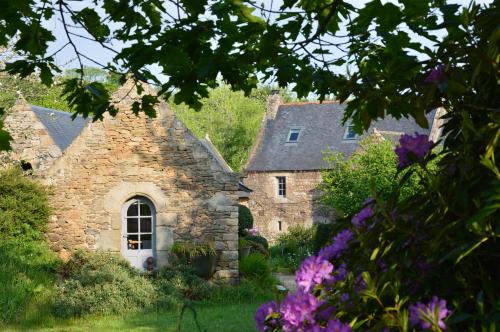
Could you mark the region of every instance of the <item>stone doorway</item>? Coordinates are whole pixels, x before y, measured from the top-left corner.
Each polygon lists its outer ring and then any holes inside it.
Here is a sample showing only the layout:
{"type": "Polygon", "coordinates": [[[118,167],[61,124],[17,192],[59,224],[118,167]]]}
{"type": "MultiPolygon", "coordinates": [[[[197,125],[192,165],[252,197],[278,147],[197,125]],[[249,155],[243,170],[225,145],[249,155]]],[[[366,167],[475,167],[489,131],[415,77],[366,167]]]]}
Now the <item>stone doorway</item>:
{"type": "Polygon", "coordinates": [[[132,266],[141,270],[145,270],[145,262],[148,257],[156,258],[155,223],[156,225],[156,210],[154,204],[148,199],[142,196],[135,196],[124,204],[122,210],[121,245],[121,252],[124,258],[128,260],[132,266]]]}

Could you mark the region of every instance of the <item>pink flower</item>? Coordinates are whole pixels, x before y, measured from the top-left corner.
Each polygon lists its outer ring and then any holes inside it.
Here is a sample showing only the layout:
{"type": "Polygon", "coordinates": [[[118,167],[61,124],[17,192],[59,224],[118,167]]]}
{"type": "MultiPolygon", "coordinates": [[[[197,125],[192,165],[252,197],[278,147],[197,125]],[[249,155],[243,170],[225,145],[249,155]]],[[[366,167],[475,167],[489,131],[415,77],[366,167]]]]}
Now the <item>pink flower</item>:
{"type": "Polygon", "coordinates": [[[324,259],[320,257],[310,256],[303,261],[301,265],[297,271],[295,280],[298,287],[305,292],[310,292],[315,286],[319,284],[323,281],[327,281],[333,278],[331,274],[333,270],[333,265],[329,261],[324,259]]]}
{"type": "Polygon", "coordinates": [[[252,236],[258,236],[260,234],[258,229],[256,228],[252,228],[248,230],[249,234],[252,236]]]}

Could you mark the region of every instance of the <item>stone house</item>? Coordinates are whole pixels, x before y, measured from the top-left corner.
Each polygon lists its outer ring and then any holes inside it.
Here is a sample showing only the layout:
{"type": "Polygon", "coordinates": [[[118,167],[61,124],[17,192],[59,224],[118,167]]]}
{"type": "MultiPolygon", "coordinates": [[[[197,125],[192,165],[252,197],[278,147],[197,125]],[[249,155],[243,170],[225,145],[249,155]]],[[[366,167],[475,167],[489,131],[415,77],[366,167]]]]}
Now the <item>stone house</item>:
{"type": "Polygon", "coordinates": [[[315,223],[322,223],[332,219],[332,214],[322,211],[318,203],[319,192],[318,185],[321,181],[321,170],[329,167],[324,158],[324,152],[340,152],[347,157],[357,150],[359,141],[367,135],[373,133],[396,141],[402,133],[412,133],[416,132],[429,134],[435,142],[439,136],[442,120],[433,120],[443,111],[431,112],[428,119],[432,129],[421,129],[412,119],[397,120],[391,117],[375,122],[365,135],[358,136],[350,124],[342,125],[342,118],[345,105],[335,102],[313,103],[315,102],[284,104],[278,92],[274,91],[269,98],[267,107],[258,136],[250,154],[249,160],[245,168],[246,177],[244,183],[254,191],[250,194],[248,205],[254,217],[254,224],[265,237],[272,240],[292,226],[297,225],[309,227],[315,223]]]}
{"type": "Polygon", "coordinates": [[[132,103],[140,99],[132,82],[128,82],[113,95],[113,100],[119,112],[115,118],[105,114],[103,120],[92,122],[79,116],[72,121],[69,113],[28,105],[23,98],[19,98],[4,120],[4,125],[13,138],[9,159],[23,162],[32,168],[34,177],[48,185],[52,193],[50,199],[53,210],[47,235],[52,248],[64,257],[76,249],[107,250],[119,253],[137,267],[142,268],[147,257],[154,257],[159,267],[168,263],[170,248],[175,240],[194,242],[213,242],[219,255],[215,277],[232,280],[238,278],[238,175],[230,170],[209,140],[199,140],[179,121],[165,103],[158,105],[156,118],[149,118],[143,114],[134,115],[131,110],[132,103]]]}

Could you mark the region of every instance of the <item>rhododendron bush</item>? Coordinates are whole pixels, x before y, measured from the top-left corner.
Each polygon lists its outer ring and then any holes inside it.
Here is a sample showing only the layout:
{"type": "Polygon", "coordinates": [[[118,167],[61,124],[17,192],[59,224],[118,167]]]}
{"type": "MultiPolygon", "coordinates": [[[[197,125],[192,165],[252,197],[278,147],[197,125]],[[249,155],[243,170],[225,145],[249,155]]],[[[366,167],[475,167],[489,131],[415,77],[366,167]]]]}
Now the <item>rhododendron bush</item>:
{"type": "Polygon", "coordinates": [[[428,70],[415,78],[414,85],[406,87],[421,95],[423,107],[427,113],[438,106],[447,109],[442,138],[437,142],[430,141],[429,136],[409,133],[401,136],[395,153],[401,178],[398,187],[391,193],[379,193],[373,188],[371,198],[366,200],[359,211],[334,222],[336,235],[317,255],[306,258],[296,272],[297,291],[262,305],[256,312],[255,317],[258,331],[445,331],[494,331],[500,325],[500,173],[497,162],[500,142],[499,52],[500,36],[498,25],[500,18],[498,7],[494,4],[489,7],[472,6],[462,11],[444,13],[447,28],[447,35],[426,61],[428,70]],[[416,171],[419,175],[419,191],[402,199],[400,189],[416,171]],[[436,163],[437,172],[428,170],[429,163],[436,163]]]}

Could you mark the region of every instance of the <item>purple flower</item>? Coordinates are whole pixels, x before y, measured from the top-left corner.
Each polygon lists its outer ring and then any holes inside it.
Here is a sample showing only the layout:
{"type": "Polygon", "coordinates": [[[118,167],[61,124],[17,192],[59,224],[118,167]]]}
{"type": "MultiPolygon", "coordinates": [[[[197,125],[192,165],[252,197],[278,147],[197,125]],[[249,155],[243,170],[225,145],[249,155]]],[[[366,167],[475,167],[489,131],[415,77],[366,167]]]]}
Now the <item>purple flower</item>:
{"type": "Polygon", "coordinates": [[[316,285],[320,284],[323,280],[327,281],[332,278],[331,274],[334,268],[332,264],[327,260],[321,257],[311,256],[302,261],[301,265],[297,271],[295,280],[298,287],[305,292],[310,292],[316,285]]]}
{"type": "Polygon", "coordinates": [[[266,319],[272,314],[278,312],[279,309],[277,303],[274,301],[270,301],[272,302],[265,303],[260,306],[257,310],[255,315],[256,327],[258,331],[263,332],[268,331],[272,329],[270,326],[266,326],[266,319]]]}
{"type": "Polygon", "coordinates": [[[333,258],[338,258],[343,251],[347,249],[348,245],[348,242],[352,240],[354,236],[352,232],[348,228],[338,233],[334,238],[332,244],[321,249],[318,256],[324,259],[329,260],[333,258]]]}
{"type": "Polygon", "coordinates": [[[315,296],[300,290],[295,294],[289,293],[284,299],[281,305],[280,312],[282,316],[283,324],[283,330],[287,332],[305,330],[304,328],[315,325],[315,321],[313,316],[315,311],[319,308],[319,304],[315,296]]]}
{"type": "MultiPolygon", "coordinates": [[[[332,317],[333,316],[335,312],[335,308],[333,306],[329,305],[324,309],[319,311],[316,316],[316,320],[324,321],[328,321],[330,317],[332,317]]],[[[327,302],[323,302],[321,305],[321,307],[325,305],[326,303],[327,302]]]]}
{"type": "Polygon", "coordinates": [[[399,161],[398,167],[402,168],[409,165],[413,163],[409,157],[412,156],[421,163],[424,158],[429,152],[433,146],[433,142],[429,141],[429,137],[427,135],[415,133],[415,137],[407,134],[402,135],[399,141],[400,146],[396,147],[395,152],[397,154],[399,161]]]}
{"type": "Polygon", "coordinates": [[[424,329],[429,329],[433,326],[437,326],[442,329],[446,329],[446,326],[443,320],[451,313],[446,307],[446,302],[444,299],[440,299],[436,296],[433,296],[431,301],[426,305],[425,305],[418,301],[416,305],[410,305],[409,310],[409,320],[411,325],[414,326],[419,324],[424,329]]]}
{"type": "Polygon", "coordinates": [[[364,221],[372,217],[374,213],[371,205],[367,205],[359,212],[355,215],[353,216],[352,221],[353,225],[358,229],[364,226],[364,221]]]}
{"type": "Polygon", "coordinates": [[[354,283],[354,289],[356,293],[358,293],[366,288],[366,284],[364,280],[363,279],[361,274],[360,274],[355,278],[354,283]]]}
{"type": "Polygon", "coordinates": [[[344,324],[338,320],[336,319],[334,319],[329,321],[325,329],[323,330],[326,332],[351,332],[352,330],[350,327],[350,326],[344,324]]]}
{"type": "Polygon", "coordinates": [[[248,233],[252,236],[258,236],[260,234],[258,229],[256,228],[252,228],[248,230],[248,233]]]}
{"type": "Polygon", "coordinates": [[[444,75],[446,67],[443,63],[433,68],[429,74],[424,80],[425,83],[434,84],[438,84],[442,82],[444,78],[444,75]]]}

